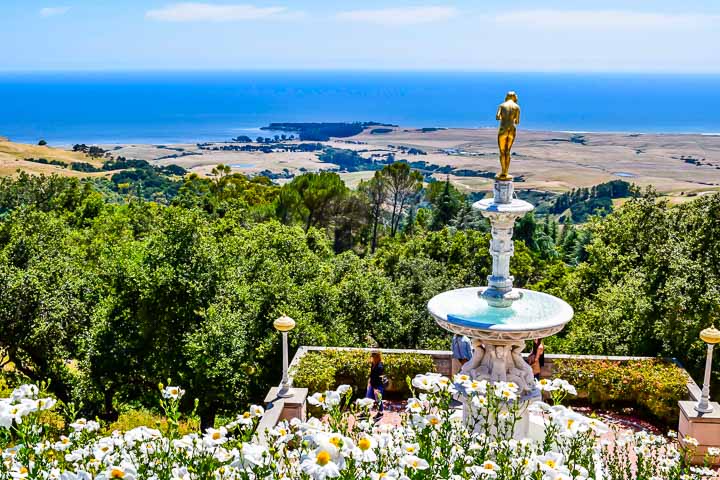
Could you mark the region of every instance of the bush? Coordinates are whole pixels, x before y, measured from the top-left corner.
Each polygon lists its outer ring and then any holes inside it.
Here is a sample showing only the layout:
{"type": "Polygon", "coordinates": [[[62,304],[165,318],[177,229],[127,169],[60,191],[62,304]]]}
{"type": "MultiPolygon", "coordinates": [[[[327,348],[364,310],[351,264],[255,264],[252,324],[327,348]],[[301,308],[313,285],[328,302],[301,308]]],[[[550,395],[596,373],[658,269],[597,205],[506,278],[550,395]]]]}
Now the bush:
{"type": "MultiPolygon", "coordinates": [[[[298,365],[292,373],[293,377],[293,386],[308,388],[311,392],[331,390],[342,384],[351,385],[356,396],[364,396],[369,376],[369,353],[365,351],[345,351],[328,349],[323,351],[311,351],[302,357],[298,365]]],[[[398,396],[406,396],[410,393],[406,380],[408,376],[412,378],[419,374],[435,371],[435,366],[431,356],[413,353],[383,354],[383,360],[385,372],[390,382],[385,392],[398,396]]]]}
{"type": "MultiPolygon", "coordinates": [[[[145,426],[158,429],[163,432],[168,432],[168,424],[167,417],[153,413],[144,409],[138,409],[121,413],[116,421],[109,425],[105,430],[108,434],[116,430],[123,432],[131,430],[138,427],[145,426]]],[[[199,422],[195,419],[186,419],[180,421],[178,425],[178,432],[183,435],[195,431],[199,429],[199,422]]]]}
{"type": "Polygon", "coordinates": [[[603,406],[629,404],[636,406],[665,423],[669,425],[675,425],[679,414],[678,401],[686,398],[688,375],[680,368],[671,362],[659,359],[655,360],[613,361],[568,359],[554,361],[554,375],[567,380],[576,386],[580,396],[586,396],[591,403],[603,406]]]}

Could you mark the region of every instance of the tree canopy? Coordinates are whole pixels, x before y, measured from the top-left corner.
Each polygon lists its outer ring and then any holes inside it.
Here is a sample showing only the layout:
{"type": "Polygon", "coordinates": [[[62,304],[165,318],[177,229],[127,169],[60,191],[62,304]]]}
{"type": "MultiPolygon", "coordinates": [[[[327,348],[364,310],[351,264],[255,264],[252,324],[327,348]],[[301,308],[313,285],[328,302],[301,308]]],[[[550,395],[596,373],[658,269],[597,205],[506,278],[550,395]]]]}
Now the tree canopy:
{"type": "MultiPolygon", "coordinates": [[[[171,201],[149,201],[141,195],[119,195],[100,181],[21,174],[0,181],[0,361],[35,381],[47,380],[60,399],[83,400],[86,413],[113,419],[125,405],[153,405],[147,388],[171,377],[188,388],[186,410],[191,411],[193,397],[203,397],[201,416],[205,427],[219,414],[236,409],[238,404],[259,400],[280,375],[279,340],[271,322],[284,312],[299,323],[290,338],[292,348],[303,345],[447,348],[448,336],[426,313],[427,300],[446,289],[484,284],[491,268],[487,222],[472,212],[468,201],[446,180],[424,187],[421,178],[406,164],[395,164],[378,171],[356,190],[349,190],[335,172],[306,173],[280,187],[263,177],[247,178],[219,165],[209,178],[191,174],[178,181],[178,195],[171,201]]],[[[624,354],[679,357],[691,370],[700,368],[705,349],[696,335],[720,314],[720,194],[703,196],[682,206],[671,207],[651,191],[631,199],[605,218],[591,217],[586,225],[529,215],[517,222],[512,270],[517,286],[542,290],[567,299],[577,314],[560,336],[548,340],[548,349],[567,353],[624,354]]]]}

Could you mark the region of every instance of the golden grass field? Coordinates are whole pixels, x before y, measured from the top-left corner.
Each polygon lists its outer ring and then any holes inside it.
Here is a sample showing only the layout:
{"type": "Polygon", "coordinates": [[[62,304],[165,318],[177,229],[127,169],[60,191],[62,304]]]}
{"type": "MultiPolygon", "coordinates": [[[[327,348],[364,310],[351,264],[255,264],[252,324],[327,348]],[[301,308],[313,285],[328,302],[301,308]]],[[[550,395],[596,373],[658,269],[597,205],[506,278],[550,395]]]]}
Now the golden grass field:
{"type": "MultiPolygon", "coordinates": [[[[623,179],[642,186],[652,186],[675,202],[681,202],[696,195],[720,190],[720,136],[667,134],[580,133],[528,131],[519,130],[510,173],[526,180],[517,187],[560,192],[579,187],[586,187],[616,179],[623,179]],[[686,162],[687,157],[701,163],[697,165],[686,162]]],[[[450,129],[428,132],[405,128],[396,128],[388,134],[374,135],[365,132],[349,139],[336,139],[324,144],[334,147],[357,150],[365,157],[394,153],[397,158],[465,169],[497,171],[498,165],[495,129],[450,129]],[[401,152],[400,146],[420,148],[428,155],[408,155],[401,152]]],[[[206,175],[219,163],[230,165],[234,171],[255,175],[264,170],[280,172],[285,169],[295,174],[334,167],[334,165],[319,162],[316,153],[303,152],[266,154],[257,152],[203,151],[193,144],[163,146],[147,145],[100,145],[116,156],[144,159],[157,164],[176,164],[201,175],[206,175]]],[[[18,167],[34,173],[57,173],[80,176],[86,174],[48,165],[25,162],[21,158],[40,157],[69,161],[99,162],[84,155],[55,148],[23,145],[0,141],[0,175],[13,174],[18,167]]],[[[481,177],[451,176],[450,180],[464,192],[490,191],[492,180],[481,177]]],[[[363,179],[371,177],[372,171],[340,174],[350,187],[354,187],[363,179]]]]}
{"type": "Polygon", "coordinates": [[[84,162],[98,166],[102,166],[102,160],[92,158],[85,154],[52,147],[16,143],[0,138],[0,176],[15,176],[18,170],[23,170],[29,173],[40,174],[48,174],[57,173],[63,175],[79,177],[105,175],[104,173],[85,173],[75,171],[58,166],[41,164],[24,160],[28,158],[44,158],[48,160],[59,160],[67,163],[76,162],[84,162]]]}

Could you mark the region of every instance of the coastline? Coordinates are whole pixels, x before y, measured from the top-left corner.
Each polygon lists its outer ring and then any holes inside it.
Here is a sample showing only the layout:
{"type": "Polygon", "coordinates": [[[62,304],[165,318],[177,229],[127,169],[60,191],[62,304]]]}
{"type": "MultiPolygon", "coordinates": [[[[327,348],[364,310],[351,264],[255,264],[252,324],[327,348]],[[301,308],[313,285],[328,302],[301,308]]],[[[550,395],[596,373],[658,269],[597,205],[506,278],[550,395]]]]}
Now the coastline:
{"type": "MultiPolygon", "coordinates": [[[[48,144],[58,148],[70,148],[76,144],[82,143],[90,145],[182,145],[202,143],[232,143],[232,136],[247,135],[254,139],[257,136],[271,136],[285,132],[265,130],[260,127],[236,128],[230,136],[162,137],[144,137],[140,136],[133,138],[89,137],[65,139],[57,141],[49,140],[43,137],[13,137],[0,132],[0,139],[5,139],[16,143],[33,144],[41,138],[46,140],[48,144]]],[[[519,133],[538,134],[604,135],[639,136],[683,136],[720,137],[720,132],[668,131],[646,131],[576,130],[526,129],[521,127],[518,128],[519,133]]],[[[497,126],[467,127],[454,127],[439,126],[433,127],[447,131],[473,131],[484,132],[497,130],[497,126]]],[[[419,130],[426,127],[402,126],[401,128],[409,130],[419,130]]]]}

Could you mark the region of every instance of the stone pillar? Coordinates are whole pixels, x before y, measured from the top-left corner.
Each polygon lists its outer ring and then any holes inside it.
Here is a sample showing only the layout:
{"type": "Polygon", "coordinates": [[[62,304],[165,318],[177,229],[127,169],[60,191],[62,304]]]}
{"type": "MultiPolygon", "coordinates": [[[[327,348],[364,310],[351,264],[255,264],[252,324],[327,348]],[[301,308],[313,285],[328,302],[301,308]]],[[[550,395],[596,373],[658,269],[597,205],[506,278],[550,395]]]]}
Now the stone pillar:
{"type": "Polygon", "coordinates": [[[697,404],[695,401],[679,401],[680,413],[678,431],[680,438],[687,436],[691,437],[697,440],[699,444],[692,459],[693,463],[698,464],[703,464],[704,457],[710,447],[720,448],[720,405],[716,402],[708,402],[712,409],[709,413],[704,413],[698,412],[695,408],[697,404]]]}
{"type": "Polygon", "coordinates": [[[512,180],[495,180],[494,185],[494,202],[497,204],[511,204],[514,196],[514,186],[512,180]]]}
{"type": "Polygon", "coordinates": [[[513,290],[513,277],[510,273],[510,260],[514,254],[513,231],[515,221],[529,211],[533,210],[533,206],[527,202],[514,198],[514,189],[512,181],[506,181],[496,180],[494,184],[494,195],[492,199],[485,199],[475,203],[474,207],[481,211],[482,215],[490,220],[492,237],[489,250],[493,260],[492,267],[492,274],[488,276],[488,287],[480,294],[493,307],[510,307],[515,300],[521,299],[521,294],[513,290]]]}
{"type": "Polygon", "coordinates": [[[497,215],[489,215],[492,226],[492,238],[489,251],[493,260],[492,274],[487,277],[489,287],[504,294],[512,290],[514,277],[510,274],[510,260],[514,253],[514,244],[512,239],[514,223],[517,217],[499,214],[497,215]]]}
{"type": "Polygon", "coordinates": [[[277,395],[280,393],[280,387],[272,387],[266,396],[265,401],[268,408],[279,408],[280,412],[278,420],[289,420],[295,418],[305,421],[307,417],[306,406],[306,401],[308,394],[308,388],[289,388],[289,397],[281,397],[277,395]]]}

